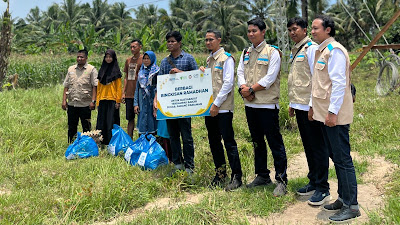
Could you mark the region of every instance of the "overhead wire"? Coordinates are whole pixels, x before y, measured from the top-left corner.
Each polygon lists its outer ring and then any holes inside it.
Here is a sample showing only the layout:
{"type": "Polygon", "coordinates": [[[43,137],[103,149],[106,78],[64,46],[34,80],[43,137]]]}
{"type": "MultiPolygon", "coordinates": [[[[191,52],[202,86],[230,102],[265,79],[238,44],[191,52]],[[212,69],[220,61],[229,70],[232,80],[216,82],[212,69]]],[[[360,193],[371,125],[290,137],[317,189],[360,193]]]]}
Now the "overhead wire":
{"type": "MultiPolygon", "coordinates": [[[[365,0],[363,0],[363,2],[374,22],[379,31],[381,31],[380,27],[374,17],[365,0]]],[[[389,44],[387,40],[383,34],[382,36],[386,44],[389,44]]],[[[391,50],[390,48],[390,52],[393,53],[394,53],[392,48],[391,50]]]]}
{"type": "MultiPolygon", "coordinates": [[[[351,18],[353,21],[365,36],[368,40],[369,41],[371,42],[371,40],[361,27],[351,14],[347,9],[343,3],[343,1],[341,0],[339,1],[342,6],[347,13],[351,18]]],[[[380,51],[376,49],[376,51],[380,56],[383,60],[385,58],[381,53],[380,51]]]]}

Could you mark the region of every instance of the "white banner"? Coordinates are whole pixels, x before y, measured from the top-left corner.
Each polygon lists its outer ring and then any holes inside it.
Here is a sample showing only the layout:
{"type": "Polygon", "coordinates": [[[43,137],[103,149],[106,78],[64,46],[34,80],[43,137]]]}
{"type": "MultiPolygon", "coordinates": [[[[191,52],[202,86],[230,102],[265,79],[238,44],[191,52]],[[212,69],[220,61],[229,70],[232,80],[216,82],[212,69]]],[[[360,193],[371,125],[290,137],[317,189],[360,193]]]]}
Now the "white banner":
{"type": "Polygon", "coordinates": [[[213,95],[212,82],[211,69],[206,69],[204,73],[200,70],[188,71],[174,74],[158,75],[157,80],[157,104],[158,108],[157,115],[157,120],[181,118],[200,116],[209,116],[209,111],[213,102],[213,95]]]}

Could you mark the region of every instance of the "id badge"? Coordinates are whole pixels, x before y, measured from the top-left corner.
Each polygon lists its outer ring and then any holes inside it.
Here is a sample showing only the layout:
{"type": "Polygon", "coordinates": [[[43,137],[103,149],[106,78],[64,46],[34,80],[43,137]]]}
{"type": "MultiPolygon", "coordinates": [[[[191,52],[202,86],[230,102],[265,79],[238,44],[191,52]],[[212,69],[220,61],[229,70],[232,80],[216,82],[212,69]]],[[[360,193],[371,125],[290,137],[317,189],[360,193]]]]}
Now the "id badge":
{"type": "Polygon", "coordinates": [[[136,74],[136,68],[137,64],[135,63],[130,63],[129,65],[128,76],[128,80],[135,80],[136,74]]]}

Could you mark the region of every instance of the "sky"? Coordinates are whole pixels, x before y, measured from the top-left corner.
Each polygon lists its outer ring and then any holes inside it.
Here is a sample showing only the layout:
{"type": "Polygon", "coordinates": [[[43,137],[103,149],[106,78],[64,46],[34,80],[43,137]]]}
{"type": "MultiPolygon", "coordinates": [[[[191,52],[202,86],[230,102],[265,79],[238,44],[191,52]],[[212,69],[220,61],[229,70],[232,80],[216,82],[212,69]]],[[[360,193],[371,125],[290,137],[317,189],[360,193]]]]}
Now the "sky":
{"type": "MultiPolygon", "coordinates": [[[[46,11],[54,2],[59,4],[63,2],[63,0],[10,0],[10,11],[13,19],[18,18],[16,17],[25,19],[30,10],[35,7],[38,6],[41,11],[46,11]]],[[[143,4],[152,4],[156,5],[159,9],[163,8],[169,10],[169,0],[108,0],[108,3],[111,4],[118,2],[124,2],[130,8],[135,8],[143,4]]],[[[0,12],[2,16],[6,8],[6,3],[2,0],[0,0],[0,12]]],[[[82,4],[90,2],[91,4],[92,0],[77,0],[75,1],[82,4]]],[[[329,0],[329,4],[333,4],[334,0],[329,0]]]]}
{"type": "MultiPolygon", "coordinates": [[[[10,10],[12,18],[16,18],[16,17],[25,19],[30,10],[35,7],[38,6],[41,11],[47,11],[48,7],[55,3],[59,4],[63,2],[63,0],[10,0],[10,10]]],[[[130,8],[135,8],[143,4],[152,4],[156,5],[159,9],[163,8],[169,10],[169,0],[110,0],[106,1],[110,4],[113,4],[117,2],[123,2],[130,8]]],[[[2,16],[6,8],[7,4],[2,0],[0,0],[0,12],[2,16]]],[[[76,0],[77,3],[92,3],[92,0],[76,0]]]]}

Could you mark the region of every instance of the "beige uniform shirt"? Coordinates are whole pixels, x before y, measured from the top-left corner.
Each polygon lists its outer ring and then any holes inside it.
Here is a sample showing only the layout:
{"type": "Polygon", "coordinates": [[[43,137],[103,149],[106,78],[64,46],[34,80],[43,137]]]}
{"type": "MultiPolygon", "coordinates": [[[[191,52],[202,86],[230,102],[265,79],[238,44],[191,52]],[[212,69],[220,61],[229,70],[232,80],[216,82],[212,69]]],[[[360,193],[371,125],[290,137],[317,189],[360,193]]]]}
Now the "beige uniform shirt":
{"type": "Polygon", "coordinates": [[[68,91],[66,92],[68,105],[76,107],[86,107],[90,105],[92,98],[92,91],[93,87],[97,86],[98,82],[97,75],[98,77],[98,73],[95,67],[89,64],[86,64],[80,69],[77,64],[68,68],[68,72],[66,76],[63,84],[65,88],[68,88],[68,91]]]}

